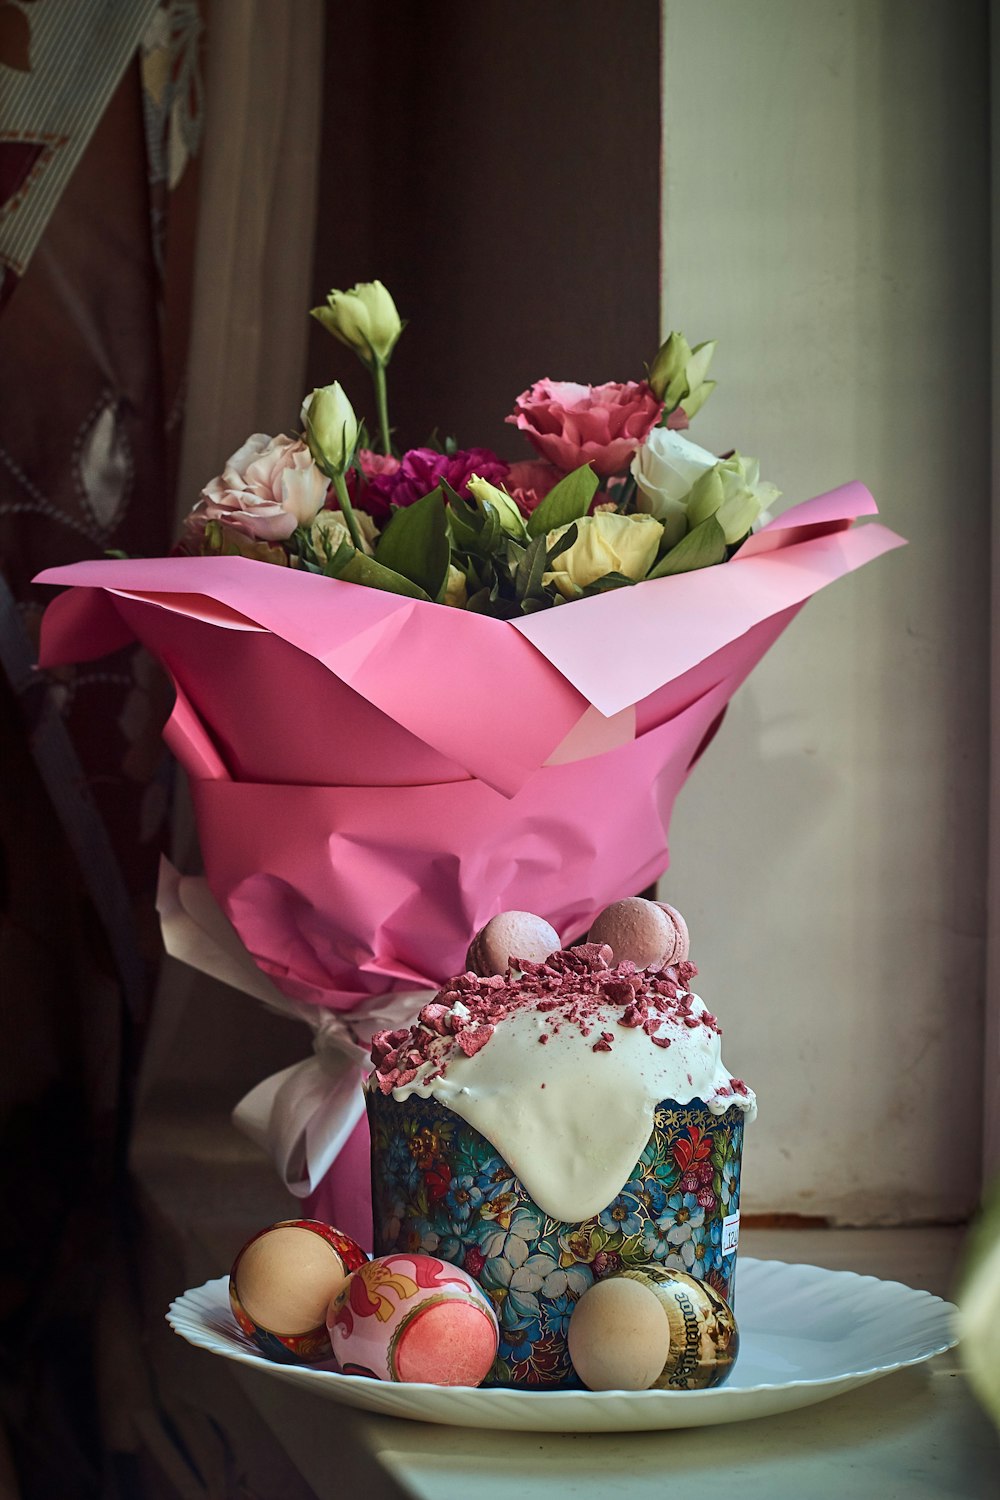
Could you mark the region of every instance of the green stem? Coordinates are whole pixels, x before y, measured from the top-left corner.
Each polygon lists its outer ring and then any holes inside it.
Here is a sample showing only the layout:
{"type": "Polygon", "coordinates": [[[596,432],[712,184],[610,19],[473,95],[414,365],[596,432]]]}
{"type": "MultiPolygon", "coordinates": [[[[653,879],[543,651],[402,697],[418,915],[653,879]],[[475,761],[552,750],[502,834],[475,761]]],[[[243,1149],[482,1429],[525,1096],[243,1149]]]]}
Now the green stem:
{"type": "Polygon", "coordinates": [[[353,543],[357,551],[364,551],[363,542],[357,520],[350,500],[343,473],[334,473],[333,480],[340,507],[353,543]]]}
{"type": "Polygon", "coordinates": [[[391,439],[388,419],[387,398],[387,388],[385,367],[380,361],[376,360],[373,370],[373,374],[382,448],[383,453],[387,456],[391,455],[391,439]]]}

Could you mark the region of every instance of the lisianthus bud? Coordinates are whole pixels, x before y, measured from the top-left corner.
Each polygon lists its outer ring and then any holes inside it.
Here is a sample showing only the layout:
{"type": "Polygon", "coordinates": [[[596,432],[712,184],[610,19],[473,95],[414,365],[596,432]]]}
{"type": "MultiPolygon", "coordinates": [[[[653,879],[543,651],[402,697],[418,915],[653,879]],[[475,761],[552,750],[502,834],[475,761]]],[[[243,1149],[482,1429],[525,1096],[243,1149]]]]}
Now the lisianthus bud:
{"type": "Polygon", "coordinates": [[[694,416],[714,389],[716,382],[706,380],[707,371],[716,347],[716,341],[706,341],[692,349],[682,334],[672,332],[660,348],[649,371],[648,382],[655,393],[664,403],[664,410],[667,415],[680,406],[689,420],[694,416]]]}
{"type": "Polygon", "coordinates": [[[446,605],[459,608],[464,608],[468,597],[466,576],[455,564],[450,564],[448,570],[444,592],[440,602],[446,605]]]}
{"type": "MultiPolygon", "coordinates": [[[[616,512],[599,512],[571,523],[577,527],[577,540],[554,559],[553,569],[543,575],[543,584],[553,583],[565,599],[577,599],[588,585],[611,573],[618,573],[636,581],[643,579],[655,560],[663,535],[663,526],[649,515],[622,515],[616,512]]],[[[546,534],[546,547],[549,551],[569,528],[565,525],[546,534]]]]}
{"type": "Polygon", "coordinates": [[[467,482],[467,488],[475,503],[481,511],[488,502],[496,510],[502,530],[514,538],[523,539],[526,534],[524,522],[517,504],[507,492],[477,475],[472,475],[467,482]]]}
{"type": "Polygon", "coordinates": [[[355,352],[369,368],[387,363],[402,330],[402,324],[391,295],[381,282],[377,280],[369,283],[359,283],[348,291],[332,290],[328,293],[326,306],[311,309],[311,314],[337,339],[355,352]]]}
{"type": "Polygon", "coordinates": [[[358,422],[352,406],[339,382],[316,390],[303,403],[301,414],[308,444],[317,465],[327,476],[343,475],[350,463],[358,440],[358,422]]]}
{"type": "Polygon", "coordinates": [[[693,528],[713,514],[722,528],[728,545],[733,545],[748,533],[760,515],[781,493],[774,485],[760,480],[758,460],[737,455],[719,462],[695,482],[687,501],[688,523],[693,528]]]}

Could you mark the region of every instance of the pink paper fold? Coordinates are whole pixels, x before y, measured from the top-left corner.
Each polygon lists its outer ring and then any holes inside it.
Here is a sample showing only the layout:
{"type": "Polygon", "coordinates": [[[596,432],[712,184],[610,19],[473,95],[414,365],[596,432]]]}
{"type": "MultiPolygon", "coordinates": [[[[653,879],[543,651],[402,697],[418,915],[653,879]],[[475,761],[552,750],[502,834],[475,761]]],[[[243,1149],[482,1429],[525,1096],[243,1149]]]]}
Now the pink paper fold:
{"type": "MultiPolygon", "coordinates": [[[[182,558],[94,561],[45,571],[37,581],[73,586],[47,610],[42,642],[42,665],[101,654],[136,634],[168,667],[205,729],[229,775],[238,779],[319,784],[423,784],[472,777],[511,797],[558,751],[591,708],[609,718],[652,698],[665,687],[704,667],[684,688],[689,702],[719,678],[711,658],[832,581],[902,542],[879,524],[848,532],[852,517],[875,510],[865,488],[853,484],[791,510],[746,544],[727,566],[659,580],[508,623],[239,558],[182,558]]],[[[758,658],[748,646],[738,677],[758,658]]]]}
{"type": "MultiPolygon", "coordinates": [[[[523,908],[547,917],[567,943],[583,933],[602,906],[649,885],[667,867],[669,819],[676,796],[738,686],[813,592],[903,542],[880,524],[850,525],[875,507],[863,486],[849,485],[784,513],[723,566],[638,585],[508,623],[239,558],[91,562],[46,571],[37,581],[70,586],[49,606],[43,623],[42,665],[99,656],[137,637],[166,665],[178,692],[166,738],[189,774],[209,888],[256,964],[290,1002],[347,1014],[377,997],[434,987],[462,967],[473,933],[499,910],[523,908]]],[[[363,1120],[315,1203],[353,1213],[367,1193],[363,1120]]]]}
{"type": "Polygon", "coordinates": [[[165,736],[191,777],[205,867],[212,892],[259,966],[286,995],[300,1002],[347,1010],[364,996],[435,984],[462,967],[469,938],[492,914],[511,907],[538,911],[568,940],[580,935],[603,904],[649,885],[667,866],[669,817],[676,795],[738,686],[810,594],[902,542],[880,524],[850,529],[852,517],[875,510],[865,488],[851,484],[793,509],[755,537],[725,566],[653,581],[508,623],[239,558],[178,558],[84,563],[40,574],[40,581],[73,585],[48,608],[43,626],[43,665],[107,651],[134,634],[163,661],[175,681],[178,698],[165,736]]]}
{"type": "Polygon", "coordinates": [[[192,786],[209,885],[259,966],[289,997],[338,1009],[350,1008],[360,997],[402,987],[435,987],[462,968],[471,935],[499,910],[520,909],[542,913],[568,941],[580,936],[600,909],[625,891],[643,889],[666,868],[669,814],[695,754],[733,690],[727,679],[663,726],[592,759],[543,768],[510,800],[476,780],[417,787],[323,787],[266,785],[203,780],[192,786]]]}

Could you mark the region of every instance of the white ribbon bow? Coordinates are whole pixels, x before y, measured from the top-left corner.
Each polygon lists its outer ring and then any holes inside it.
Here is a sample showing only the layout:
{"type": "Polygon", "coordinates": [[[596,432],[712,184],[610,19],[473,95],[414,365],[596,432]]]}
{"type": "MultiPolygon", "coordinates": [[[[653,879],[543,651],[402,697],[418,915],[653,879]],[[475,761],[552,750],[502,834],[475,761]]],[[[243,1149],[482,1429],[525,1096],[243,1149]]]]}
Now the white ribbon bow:
{"type": "Polygon", "coordinates": [[[364,1111],[362,1084],[370,1068],[370,1044],[377,1030],[409,1027],[434,993],[430,989],[371,996],[346,1013],[324,1010],[290,1000],[258,969],[201,877],[184,877],[164,858],[160,868],[157,902],[166,952],[195,968],[263,1001],[271,1008],[305,1022],[313,1031],[313,1055],[260,1082],[237,1104],[231,1115],[235,1125],[270,1155],[288,1190],[297,1197],[305,1197],[314,1191],[343,1148],[364,1111]]]}
{"type": "Polygon", "coordinates": [[[305,1197],[314,1191],[339,1154],[365,1110],[362,1084],[370,1069],[370,1044],[376,1031],[410,1026],[434,992],[428,990],[373,997],[348,1013],[323,1012],[313,1038],[314,1055],[262,1081],[239,1102],[231,1115],[235,1125],[270,1154],[288,1190],[297,1197],[305,1197]]]}

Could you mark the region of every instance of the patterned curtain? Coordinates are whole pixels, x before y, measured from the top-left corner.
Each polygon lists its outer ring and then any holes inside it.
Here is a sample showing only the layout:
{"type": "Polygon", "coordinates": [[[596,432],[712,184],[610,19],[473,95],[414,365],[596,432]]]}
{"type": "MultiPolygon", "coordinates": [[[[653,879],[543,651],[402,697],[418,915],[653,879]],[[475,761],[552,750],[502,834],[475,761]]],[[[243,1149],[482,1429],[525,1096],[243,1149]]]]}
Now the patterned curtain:
{"type": "Polygon", "coordinates": [[[95,1359],[97,1311],[120,1221],[129,1102],[158,949],[152,898],[171,781],[158,734],[170,697],[157,671],[135,650],[63,674],[48,687],[31,668],[44,596],[29,580],[46,563],[101,556],[109,549],[156,554],[170,546],[182,414],[201,117],[199,72],[202,20],[196,0],[37,0],[0,4],[0,690],[5,795],[0,806],[0,963],[3,967],[5,1064],[0,1092],[3,1192],[0,1408],[9,1448],[7,1460],[25,1496],[117,1494],[106,1456],[95,1359]]]}

